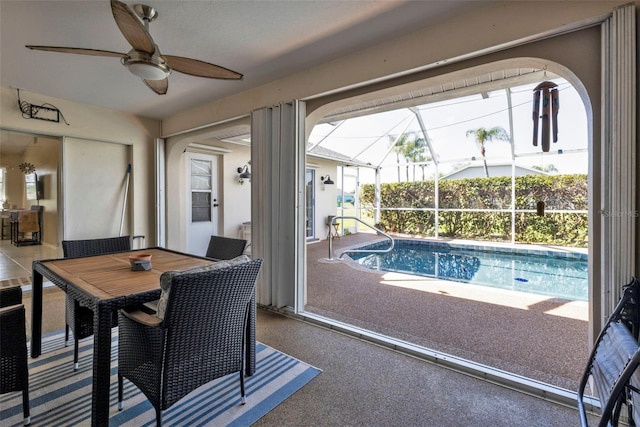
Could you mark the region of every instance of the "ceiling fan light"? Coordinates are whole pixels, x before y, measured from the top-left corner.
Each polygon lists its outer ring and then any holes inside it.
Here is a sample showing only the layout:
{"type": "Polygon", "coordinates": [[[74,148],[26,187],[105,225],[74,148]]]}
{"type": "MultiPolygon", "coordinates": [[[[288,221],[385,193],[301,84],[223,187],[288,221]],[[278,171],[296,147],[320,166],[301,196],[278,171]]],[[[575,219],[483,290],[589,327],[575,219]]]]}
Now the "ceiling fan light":
{"type": "Polygon", "coordinates": [[[145,80],[162,80],[166,78],[170,74],[170,70],[167,69],[155,64],[146,62],[129,62],[127,65],[128,70],[135,75],[145,80]]]}

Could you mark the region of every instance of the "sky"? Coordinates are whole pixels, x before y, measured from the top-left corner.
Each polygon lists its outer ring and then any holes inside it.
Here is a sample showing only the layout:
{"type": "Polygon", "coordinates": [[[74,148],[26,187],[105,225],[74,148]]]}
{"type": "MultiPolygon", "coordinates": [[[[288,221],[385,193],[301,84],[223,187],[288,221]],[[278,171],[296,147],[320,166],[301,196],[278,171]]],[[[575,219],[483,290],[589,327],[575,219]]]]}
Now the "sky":
{"type": "MultiPolygon", "coordinates": [[[[565,79],[554,79],[559,91],[560,105],[558,113],[558,143],[552,143],[548,153],[542,153],[541,146],[533,147],[533,91],[537,83],[511,88],[513,124],[513,138],[517,164],[527,167],[553,165],[561,173],[588,173],[588,132],[585,108],[576,90],[565,79]]],[[[477,95],[424,105],[418,107],[429,138],[439,161],[438,172],[441,176],[468,164],[474,163],[481,165],[482,157],[474,137],[466,135],[467,131],[481,127],[488,128],[499,126],[511,134],[507,94],[505,90],[488,93],[487,98],[477,95]]],[[[322,140],[321,146],[374,165],[381,165],[383,182],[398,182],[397,154],[390,152],[391,141],[400,134],[414,132],[421,136],[419,124],[414,114],[406,109],[346,120],[337,125],[321,124],[314,128],[310,137],[310,144],[322,140]]],[[[488,164],[511,162],[511,148],[508,142],[490,141],[485,144],[488,164]]],[[[361,171],[360,183],[370,182],[374,173],[361,171]]],[[[435,168],[431,166],[425,169],[426,179],[432,179],[435,175],[435,168]]],[[[417,180],[422,177],[422,170],[418,167],[415,172],[417,180]]],[[[404,166],[401,170],[401,180],[407,180],[404,166]]],[[[414,168],[410,166],[410,177],[412,177],[414,168]]]]}

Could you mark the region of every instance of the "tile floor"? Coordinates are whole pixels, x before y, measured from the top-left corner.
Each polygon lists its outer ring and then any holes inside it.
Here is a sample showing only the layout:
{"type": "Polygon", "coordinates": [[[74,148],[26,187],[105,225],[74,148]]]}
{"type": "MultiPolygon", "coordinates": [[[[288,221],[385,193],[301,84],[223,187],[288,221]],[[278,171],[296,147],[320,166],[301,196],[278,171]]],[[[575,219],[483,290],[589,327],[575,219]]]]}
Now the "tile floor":
{"type": "Polygon", "coordinates": [[[18,247],[13,245],[10,240],[0,240],[0,281],[8,281],[13,280],[22,283],[30,283],[31,271],[31,265],[34,260],[54,258],[62,257],[62,248],[57,248],[47,245],[42,245],[22,246],[18,247]]]}

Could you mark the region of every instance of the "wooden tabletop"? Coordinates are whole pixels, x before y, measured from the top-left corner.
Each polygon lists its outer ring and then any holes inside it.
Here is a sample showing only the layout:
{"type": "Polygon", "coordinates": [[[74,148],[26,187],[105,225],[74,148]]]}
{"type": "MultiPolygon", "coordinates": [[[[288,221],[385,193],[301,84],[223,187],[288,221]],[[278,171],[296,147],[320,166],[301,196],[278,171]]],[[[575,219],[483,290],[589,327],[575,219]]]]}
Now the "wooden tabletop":
{"type": "Polygon", "coordinates": [[[175,252],[156,248],[88,257],[43,261],[41,264],[65,280],[69,285],[78,287],[98,298],[103,300],[131,295],[159,288],[159,277],[164,272],[174,270],[184,270],[192,267],[210,264],[214,261],[175,252]],[[151,263],[153,269],[146,271],[133,271],[130,264],[129,254],[152,254],[151,263]]]}

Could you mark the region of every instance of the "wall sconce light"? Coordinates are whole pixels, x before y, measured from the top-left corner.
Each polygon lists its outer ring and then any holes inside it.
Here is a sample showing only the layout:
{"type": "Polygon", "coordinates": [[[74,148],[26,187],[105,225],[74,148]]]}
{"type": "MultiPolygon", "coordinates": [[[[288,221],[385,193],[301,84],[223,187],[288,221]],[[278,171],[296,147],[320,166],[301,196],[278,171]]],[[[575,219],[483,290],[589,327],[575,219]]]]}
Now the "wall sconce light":
{"type": "Polygon", "coordinates": [[[329,175],[325,175],[327,176],[321,176],[320,178],[321,182],[325,185],[333,185],[334,183],[333,179],[332,181],[329,175]]]}
{"type": "Polygon", "coordinates": [[[239,167],[238,166],[237,171],[239,174],[238,180],[241,185],[244,183],[244,180],[251,180],[251,174],[249,170],[248,165],[244,165],[243,167],[239,167]]]}

